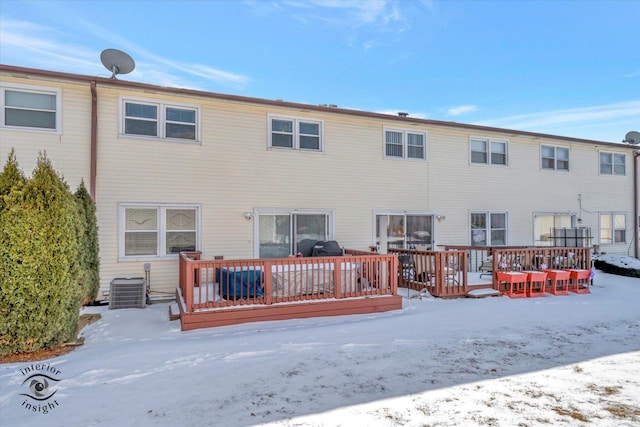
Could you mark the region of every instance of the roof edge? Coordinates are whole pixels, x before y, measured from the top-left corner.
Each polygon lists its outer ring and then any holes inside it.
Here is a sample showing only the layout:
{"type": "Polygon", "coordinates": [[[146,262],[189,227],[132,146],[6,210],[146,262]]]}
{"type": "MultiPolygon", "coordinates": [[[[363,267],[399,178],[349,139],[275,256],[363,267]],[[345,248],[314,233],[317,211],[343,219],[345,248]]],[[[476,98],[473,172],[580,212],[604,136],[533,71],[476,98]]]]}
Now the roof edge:
{"type": "Polygon", "coordinates": [[[303,109],[313,111],[329,112],[355,116],[420,124],[431,126],[455,128],[484,132],[496,133],[550,139],[568,142],[583,143],[595,145],[604,145],[619,148],[628,148],[633,149],[638,147],[625,145],[625,144],[571,137],[526,131],[438,120],[413,118],[406,116],[395,116],[387,114],[327,106],[315,105],[279,100],[274,100],[236,95],[225,94],[200,90],[163,86],[104,77],[93,76],[1,64],[0,65],[0,72],[25,74],[37,76],[86,82],[94,82],[107,85],[166,92],[180,95],[188,95],[209,98],[213,98],[238,102],[303,109]]]}

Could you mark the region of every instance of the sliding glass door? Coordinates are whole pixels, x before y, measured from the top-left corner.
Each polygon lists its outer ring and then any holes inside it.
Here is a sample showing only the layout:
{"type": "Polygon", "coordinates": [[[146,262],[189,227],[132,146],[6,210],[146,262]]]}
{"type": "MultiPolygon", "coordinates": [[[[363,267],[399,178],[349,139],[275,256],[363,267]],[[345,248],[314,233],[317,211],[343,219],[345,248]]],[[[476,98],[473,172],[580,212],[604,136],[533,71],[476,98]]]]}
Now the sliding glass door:
{"type": "Polygon", "coordinates": [[[306,240],[324,241],[333,239],[332,222],[333,212],[313,211],[308,212],[292,211],[272,212],[264,211],[258,213],[258,258],[276,258],[294,255],[299,252],[298,246],[301,241],[306,240]]]}

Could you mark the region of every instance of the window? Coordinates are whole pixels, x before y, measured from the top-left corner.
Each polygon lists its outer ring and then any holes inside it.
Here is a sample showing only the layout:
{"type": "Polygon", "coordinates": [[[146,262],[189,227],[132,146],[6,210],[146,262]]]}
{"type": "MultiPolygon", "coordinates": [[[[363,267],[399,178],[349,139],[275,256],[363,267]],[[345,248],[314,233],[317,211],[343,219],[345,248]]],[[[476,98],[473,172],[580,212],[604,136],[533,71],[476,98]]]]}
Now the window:
{"type": "Polygon", "coordinates": [[[478,164],[503,165],[507,165],[508,163],[507,141],[478,138],[471,138],[470,143],[470,155],[471,163],[478,164]]]}
{"type": "Polygon", "coordinates": [[[503,246],[507,244],[507,213],[471,213],[470,220],[470,238],[472,246],[503,246]]]}
{"type": "Polygon", "coordinates": [[[624,214],[614,213],[600,213],[600,245],[609,245],[621,243],[626,243],[626,217],[624,214]]]}
{"type": "Polygon", "coordinates": [[[143,101],[123,100],[123,112],[122,134],[129,135],[191,141],[197,141],[199,137],[198,121],[199,111],[197,107],[179,106],[143,101]]]}
{"type": "Polygon", "coordinates": [[[433,246],[433,240],[434,217],[432,214],[416,212],[412,213],[399,212],[397,213],[379,213],[375,214],[375,233],[376,239],[375,243],[379,251],[386,253],[388,248],[405,248],[423,250],[432,250],[433,246]]]}
{"type": "Polygon", "coordinates": [[[621,154],[600,152],[599,159],[600,157],[600,175],[619,175],[624,176],[626,173],[625,166],[626,162],[626,158],[625,154],[621,154]]]}
{"type": "Polygon", "coordinates": [[[554,240],[554,230],[562,228],[572,228],[575,221],[575,215],[567,213],[539,213],[534,215],[534,246],[557,246],[554,240]]]}
{"type": "Polygon", "coordinates": [[[193,251],[197,249],[199,236],[199,208],[195,206],[173,205],[132,205],[122,204],[120,208],[120,259],[156,258],[169,257],[183,251],[193,251]]]}
{"type": "Polygon", "coordinates": [[[385,157],[391,158],[426,159],[426,133],[399,129],[385,128],[385,157]]]}
{"type": "Polygon", "coordinates": [[[557,170],[569,171],[569,148],[543,145],[541,147],[541,165],[542,169],[557,170]]]}
{"type": "Polygon", "coordinates": [[[318,120],[314,120],[298,118],[290,118],[269,116],[269,147],[276,148],[285,148],[298,150],[323,151],[322,131],[323,122],[318,120]]]}
{"type": "Polygon", "coordinates": [[[11,127],[36,130],[49,131],[60,131],[60,123],[61,95],[59,90],[44,89],[33,87],[21,87],[9,85],[3,85],[2,90],[0,95],[2,99],[2,114],[1,123],[2,127],[11,127]]]}
{"type": "Polygon", "coordinates": [[[272,210],[261,210],[257,212],[258,239],[257,256],[261,258],[278,258],[296,254],[300,251],[298,246],[302,241],[307,239],[321,241],[333,239],[333,220],[334,214],[332,210],[311,210],[303,209],[297,210],[276,209],[272,210]]]}

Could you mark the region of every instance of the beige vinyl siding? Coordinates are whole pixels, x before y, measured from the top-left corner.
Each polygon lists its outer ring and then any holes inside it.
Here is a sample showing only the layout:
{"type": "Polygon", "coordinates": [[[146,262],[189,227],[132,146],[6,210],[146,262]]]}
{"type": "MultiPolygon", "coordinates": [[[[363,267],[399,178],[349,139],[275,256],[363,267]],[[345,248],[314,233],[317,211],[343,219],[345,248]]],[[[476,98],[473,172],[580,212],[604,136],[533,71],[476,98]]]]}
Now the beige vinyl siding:
{"type": "Polygon", "coordinates": [[[40,152],[45,152],[55,169],[63,175],[71,190],[75,191],[82,180],[88,185],[90,177],[90,133],[91,111],[91,96],[88,84],[75,84],[46,81],[36,81],[2,76],[1,83],[10,83],[24,87],[50,88],[52,90],[60,90],[61,101],[61,110],[56,114],[62,114],[61,129],[59,133],[35,130],[23,129],[0,128],[0,159],[3,167],[11,148],[15,149],[17,160],[25,175],[30,176],[35,166],[40,152]]]}
{"type": "MultiPolygon", "coordinates": [[[[478,130],[429,122],[416,122],[393,116],[362,116],[344,112],[259,103],[136,88],[98,82],[97,201],[101,265],[101,289],[107,290],[113,277],[144,277],[144,263],[151,264],[151,288],[155,295],[172,295],[178,283],[178,263],[176,259],[124,260],[119,257],[119,207],[121,203],[184,204],[200,207],[200,245],[205,259],[221,254],[230,259],[254,257],[254,221],[243,218],[243,212],[259,209],[319,209],[335,211],[335,239],[343,246],[362,250],[374,243],[374,212],[416,212],[447,216],[443,221],[433,223],[436,249],[445,244],[469,245],[469,217],[471,212],[505,212],[508,216],[508,244],[527,245],[533,241],[533,215],[537,212],[571,212],[582,217],[581,226],[591,227],[597,243],[599,211],[627,213],[627,244],[607,247],[607,252],[625,252],[633,234],[632,150],[619,150],[627,156],[627,176],[599,176],[599,147],[594,144],[486,130],[478,130]],[[121,98],[183,104],[199,108],[200,143],[122,136],[119,132],[121,98]],[[268,148],[268,115],[323,121],[323,152],[268,148]],[[384,127],[426,133],[426,160],[384,158],[384,127]],[[508,141],[508,166],[470,164],[469,138],[481,137],[508,141]],[[565,147],[570,149],[570,172],[540,169],[540,144],[565,147]],[[582,211],[577,196],[581,193],[582,211]]],[[[74,189],[83,177],[89,183],[91,96],[89,85],[38,79],[6,78],[15,83],[47,85],[62,89],[62,133],[58,135],[1,129],[0,154],[4,160],[11,146],[15,145],[19,161],[26,173],[32,170],[39,150],[46,149],[55,166],[74,189]]],[[[606,151],[617,152],[615,147],[607,146],[606,151]]]]}

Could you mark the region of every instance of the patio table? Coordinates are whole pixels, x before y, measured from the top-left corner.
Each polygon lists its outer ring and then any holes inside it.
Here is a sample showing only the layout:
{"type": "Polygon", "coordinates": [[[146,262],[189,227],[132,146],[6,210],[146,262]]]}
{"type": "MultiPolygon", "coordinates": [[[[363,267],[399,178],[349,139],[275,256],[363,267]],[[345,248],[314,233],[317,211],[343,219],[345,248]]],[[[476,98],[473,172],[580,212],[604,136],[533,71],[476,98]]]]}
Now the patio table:
{"type": "Polygon", "coordinates": [[[546,293],[547,272],[541,271],[524,271],[527,275],[528,286],[527,289],[527,297],[544,297],[546,293]]]}
{"type": "Polygon", "coordinates": [[[508,285],[508,289],[503,293],[512,298],[520,298],[528,296],[526,291],[528,275],[526,273],[513,271],[506,272],[497,272],[498,287],[500,288],[502,283],[506,283],[508,285]]]}
{"type": "Polygon", "coordinates": [[[581,294],[586,293],[590,293],[589,285],[591,271],[583,269],[568,269],[569,275],[569,281],[568,290],[575,293],[581,294]]]}
{"type": "Polygon", "coordinates": [[[569,280],[570,276],[570,272],[566,270],[548,269],[544,270],[551,282],[548,291],[554,295],[568,295],[569,280]]]}

